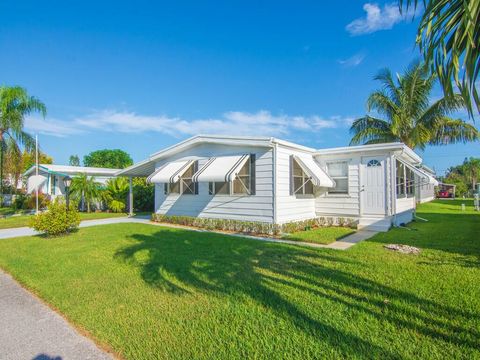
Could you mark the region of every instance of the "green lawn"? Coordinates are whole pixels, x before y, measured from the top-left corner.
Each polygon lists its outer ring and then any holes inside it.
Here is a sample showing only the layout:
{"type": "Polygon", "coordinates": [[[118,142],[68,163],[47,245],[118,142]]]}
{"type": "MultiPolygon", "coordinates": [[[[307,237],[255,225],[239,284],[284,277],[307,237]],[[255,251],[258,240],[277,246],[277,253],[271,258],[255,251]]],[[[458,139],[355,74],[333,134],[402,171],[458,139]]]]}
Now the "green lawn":
{"type": "Polygon", "coordinates": [[[430,221],[410,224],[412,230],[396,229],[361,243],[346,251],[340,251],[269,243],[223,235],[140,224],[120,224],[85,228],[70,236],[48,239],[40,237],[0,240],[0,266],[62,313],[74,324],[127,359],[171,358],[175,359],[276,358],[338,358],[399,359],[403,358],[466,359],[480,358],[480,215],[471,211],[462,213],[455,203],[426,204],[419,209],[419,215],[430,221]],[[385,243],[413,244],[423,249],[419,255],[405,255],[383,249],[385,243]]]}
{"type": "Polygon", "coordinates": [[[286,235],[281,238],[285,239],[303,242],[308,242],[322,244],[329,244],[346,236],[355,232],[352,228],[338,227],[320,227],[322,228],[310,229],[312,230],[301,231],[286,235]]]}
{"type": "MultiPolygon", "coordinates": [[[[18,216],[12,216],[5,218],[0,218],[0,229],[15,228],[29,226],[29,220],[32,215],[20,215],[18,216]]],[[[108,213],[104,212],[98,213],[93,212],[91,213],[80,213],[81,220],[101,219],[108,218],[126,216],[126,214],[122,213],[108,213]]]]}

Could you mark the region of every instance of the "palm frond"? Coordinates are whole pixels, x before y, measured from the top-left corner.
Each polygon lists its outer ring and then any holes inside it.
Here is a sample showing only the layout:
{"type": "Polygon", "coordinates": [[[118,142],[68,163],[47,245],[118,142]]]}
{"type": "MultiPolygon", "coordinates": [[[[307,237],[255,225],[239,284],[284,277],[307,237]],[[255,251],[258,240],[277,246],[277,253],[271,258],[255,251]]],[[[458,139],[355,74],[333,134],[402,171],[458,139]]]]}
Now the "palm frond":
{"type": "Polygon", "coordinates": [[[479,132],[476,127],[460,119],[452,119],[448,117],[442,117],[437,120],[433,129],[431,138],[428,144],[435,145],[440,145],[457,143],[461,142],[464,143],[479,140],[479,132]]]}
{"type": "Polygon", "coordinates": [[[374,80],[380,81],[383,85],[383,90],[387,92],[392,101],[398,106],[400,105],[400,101],[401,95],[395,82],[392,75],[391,71],[387,68],[380,70],[374,78],[374,80]]]}
{"type": "Polygon", "coordinates": [[[395,138],[391,131],[390,124],[383,120],[372,117],[367,115],[354,121],[349,131],[354,135],[350,141],[350,145],[360,144],[377,139],[391,139],[395,138]]]}
{"type": "MultiPolygon", "coordinates": [[[[480,71],[480,20],[480,0],[433,0],[423,1],[425,10],[421,19],[417,34],[417,43],[426,63],[438,77],[446,97],[451,97],[454,93],[454,83],[460,91],[470,115],[473,119],[473,107],[475,106],[480,113],[480,98],[476,82],[480,71]]],[[[399,0],[400,9],[418,5],[418,0],[399,0]]]]}
{"type": "Polygon", "coordinates": [[[386,116],[390,121],[393,117],[395,113],[397,113],[399,109],[397,104],[390,98],[384,90],[379,91],[375,91],[368,97],[367,102],[367,111],[372,112],[370,111],[375,111],[382,115],[386,116]]]}

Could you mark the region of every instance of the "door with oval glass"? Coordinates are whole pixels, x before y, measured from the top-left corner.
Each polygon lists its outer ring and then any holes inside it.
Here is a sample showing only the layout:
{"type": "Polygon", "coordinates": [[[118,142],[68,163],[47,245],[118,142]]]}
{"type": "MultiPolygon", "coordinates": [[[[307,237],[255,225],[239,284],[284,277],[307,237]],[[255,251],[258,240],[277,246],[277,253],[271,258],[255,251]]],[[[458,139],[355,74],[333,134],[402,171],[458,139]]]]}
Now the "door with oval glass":
{"type": "Polygon", "coordinates": [[[385,215],[386,208],[385,203],[386,186],[385,185],[385,159],[382,157],[364,157],[362,160],[361,184],[360,188],[361,192],[362,209],[362,213],[368,215],[385,215]]]}

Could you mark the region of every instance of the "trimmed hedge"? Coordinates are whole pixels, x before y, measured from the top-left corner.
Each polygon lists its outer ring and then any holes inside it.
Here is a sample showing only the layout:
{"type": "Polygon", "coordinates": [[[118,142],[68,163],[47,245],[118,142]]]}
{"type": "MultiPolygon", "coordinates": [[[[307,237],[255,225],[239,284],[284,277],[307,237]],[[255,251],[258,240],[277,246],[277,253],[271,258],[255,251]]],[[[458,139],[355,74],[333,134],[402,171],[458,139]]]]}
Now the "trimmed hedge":
{"type": "Polygon", "coordinates": [[[322,217],[301,221],[287,223],[282,225],[260,222],[232,220],[226,219],[200,218],[194,217],[157,214],[152,214],[152,221],[174,224],[178,225],[195,227],[210,230],[214,230],[229,231],[250,234],[265,235],[271,235],[276,236],[282,233],[291,233],[308,230],[315,228],[329,226],[339,226],[356,228],[357,222],[350,218],[344,218],[322,217]]]}

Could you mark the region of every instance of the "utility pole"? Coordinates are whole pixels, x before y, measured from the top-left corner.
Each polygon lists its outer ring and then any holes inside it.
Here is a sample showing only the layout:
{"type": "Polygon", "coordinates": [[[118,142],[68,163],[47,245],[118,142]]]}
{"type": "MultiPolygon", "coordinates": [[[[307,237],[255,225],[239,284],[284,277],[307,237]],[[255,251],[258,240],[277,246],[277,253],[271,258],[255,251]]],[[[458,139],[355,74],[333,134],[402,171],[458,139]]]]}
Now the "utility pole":
{"type": "MultiPolygon", "coordinates": [[[[38,161],[39,161],[38,154],[38,134],[36,134],[35,139],[35,144],[36,150],[35,148],[36,158],[36,181],[38,181],[39,170],[39,166],[38,161]]],[[[39,194],[38,189],[39,185],[37,185],[36,188],[36,215],[38,215],[39,211],[39,201],[38,196],[39,194]]]]}

